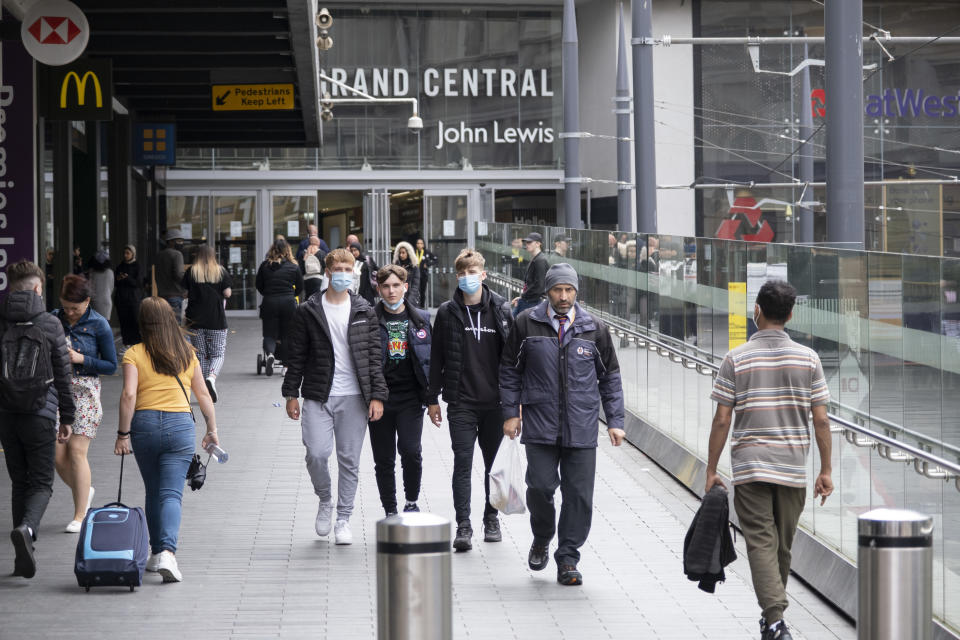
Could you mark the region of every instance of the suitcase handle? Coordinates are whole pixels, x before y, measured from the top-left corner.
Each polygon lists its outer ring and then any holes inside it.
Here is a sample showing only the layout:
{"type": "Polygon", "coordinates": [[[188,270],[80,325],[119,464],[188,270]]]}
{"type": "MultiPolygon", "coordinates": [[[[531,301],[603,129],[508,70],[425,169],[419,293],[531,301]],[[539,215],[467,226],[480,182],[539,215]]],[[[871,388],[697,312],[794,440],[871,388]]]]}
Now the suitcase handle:
{"type": "Polygon", "coordinates": [[[128,506],[118,501],[114,502],[112,502],[105,505],[101,508],[120,507],[127,509],[131,509],[128,506]]]}
{"type": "Polygon", "coordinates": [[[119,480],[118,487],[118,495],[116,503],[110,503],[113,504],[119,504],[122,506],[126,506],[121,504],[122,497],[122,485],[123,469],[123,465],[125,454],[121,454],[121,460],[119,480]]]}

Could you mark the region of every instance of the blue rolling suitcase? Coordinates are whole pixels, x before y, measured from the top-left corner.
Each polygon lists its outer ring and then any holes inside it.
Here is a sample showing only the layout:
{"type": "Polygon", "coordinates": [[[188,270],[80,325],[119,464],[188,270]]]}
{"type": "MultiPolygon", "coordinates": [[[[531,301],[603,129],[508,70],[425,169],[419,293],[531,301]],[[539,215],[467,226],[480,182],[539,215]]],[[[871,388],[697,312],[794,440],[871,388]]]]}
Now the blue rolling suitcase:
{"type": "MultiPolygon", "coordinates": [[[[79,585],[88,591],[95,586],[126,586],[132,591],[141,584],[149,552],[148,543],[149,537],[144,510],[139,507],[131,508],[121,503],[121,490],[118,489],[118,500],[102,507],[89,509],[83,521],[76,551],[75,572],[79,585]]],[[[121,456],[120,485],[122,489],[123,457],[121,456]]]]}

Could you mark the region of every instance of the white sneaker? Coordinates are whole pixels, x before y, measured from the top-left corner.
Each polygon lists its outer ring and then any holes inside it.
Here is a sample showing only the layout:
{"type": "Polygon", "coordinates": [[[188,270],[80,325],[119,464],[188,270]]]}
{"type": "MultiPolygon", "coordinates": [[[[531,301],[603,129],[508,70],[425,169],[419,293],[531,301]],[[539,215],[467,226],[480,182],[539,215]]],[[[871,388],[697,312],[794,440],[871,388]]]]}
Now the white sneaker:
{"type": "Polygon", "coordinates": [[[331,502],[321,502],[319,505],[315,524],[315,528],[317,535],[323,537],[329,535],[331,528],[331,520],[333,507],[331,502]]]}
{"type": "Polygon", "coordinates": [[[149,572],[158,572],[160,554],[155,554],[151,553],[146,564],[145,570],[149,572]]]}
{"type": "Polygon", "coordinates": [[[335,527],[335,544],[340,545],[347,545],[352,544],[353,540],[352,533],[349,526],[349,522],[346,520],[337,519],[335,527]]]}
{"type": "Polygon", "coordinates": [[[82,525],[81,521],[73,520],[65,526],[65,532],[70,533],[79,533],[82,525]]]}
{"type": "Polygon", "coordinates": [[[158,554],[157,567],[157,571],[162,577],[164,583],[173,582],[182,582],[182,574],[180,571],[174,554],[167,550],[165,550],[158,554]]]}

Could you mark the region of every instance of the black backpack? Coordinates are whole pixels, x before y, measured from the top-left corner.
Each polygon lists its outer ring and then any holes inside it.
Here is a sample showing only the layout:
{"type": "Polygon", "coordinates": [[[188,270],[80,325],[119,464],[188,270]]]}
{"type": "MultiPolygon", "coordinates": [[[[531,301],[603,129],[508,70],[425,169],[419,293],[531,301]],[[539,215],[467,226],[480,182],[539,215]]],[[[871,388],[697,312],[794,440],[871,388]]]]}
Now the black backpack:
{"type": "Polygon", "coordinates": [[[54,379],[51,360],[51,354],[46,333],[35,322],[41,313],[26,322],[6,323],[0,341],[0,408],[19,413],[32,413],[38,411],[44,407],[49,389],[54,379]]]}

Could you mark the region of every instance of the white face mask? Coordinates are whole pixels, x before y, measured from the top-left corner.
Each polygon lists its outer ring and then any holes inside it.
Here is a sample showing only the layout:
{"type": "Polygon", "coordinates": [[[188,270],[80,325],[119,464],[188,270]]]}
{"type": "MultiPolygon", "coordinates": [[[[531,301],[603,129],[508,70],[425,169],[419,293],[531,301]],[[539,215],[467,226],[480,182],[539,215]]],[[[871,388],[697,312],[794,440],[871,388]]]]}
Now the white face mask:
{"type": "Polygon", "coordinates": [[[755,325],[759,328],[759,322],[760,314],[759,309],[755,309],[755,311],[753,319],[755,325]]]}

